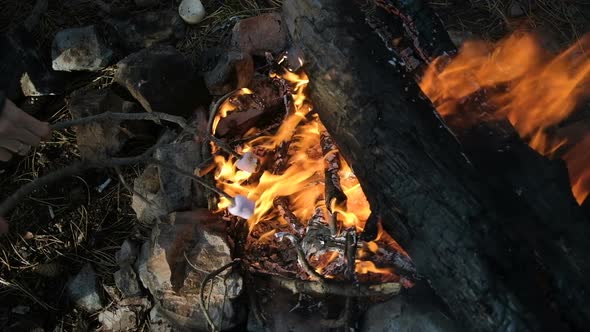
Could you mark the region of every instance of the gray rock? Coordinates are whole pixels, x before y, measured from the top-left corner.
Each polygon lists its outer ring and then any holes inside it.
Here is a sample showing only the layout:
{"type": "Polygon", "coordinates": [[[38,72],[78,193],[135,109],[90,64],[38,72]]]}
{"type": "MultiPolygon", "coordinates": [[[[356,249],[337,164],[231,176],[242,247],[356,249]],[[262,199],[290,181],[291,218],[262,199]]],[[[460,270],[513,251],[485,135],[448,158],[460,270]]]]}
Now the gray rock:
{"type": "MultiPolygon", "coordinates": [[[[182,21],[177,12],[173,10],[162,10],[158,11],[148,11],[142,12],[125,19],[110,18],[106,22],[119,47],[128,53],[137,51],[157,44],[166,43],[170,43],[183,38],[185,31],[185,26],[182,21]]],[[[149,2],[154,2],[151,0],[144,0],[143,6],[150,6],[149,2]]]]}
{"type": "Polygon", "coordinates": [[[0,90],[4,91],[7,97],[11,99],[17,99],[23,96],[40,96],[61,94],[64,92],[65,80],[62,73],[54,72],[47,64],[49,59],[44,59],[38,51],[33,36],[27,31],[23,29],[14,29],[0,35],[0,68],[0,90]]]}
{"type": "Polygon", "coordinates": [[[52,66],[54,70],[61,71],[97,71],[107,66],[113,57],[113,52],[107,45],[95,26],[88,26],[81,28],[76,28],[63,30],[57,33],[54,39],[52,47],[52,66]]]}
{"type": "Polygon", "coordinates": [[[220,56],[217,64],[213,70],[206,72],[204,75],[205,82],[209,91],[213,95],[223,95],[235,89],[248,87],[254,75],[254,63],[252,58],[249,54],[237,51],[229,51],[220,56]]]}
{"type": "MultiPolygon", "coordinates": [[[[190,330],[207,330],[206,321],[199,305],[200,285],[204,277],[210,272],[231,261],[230,248],[223,234],[217,234],[205,229],[195,217],[199,215],[188,212],[174,213],[170,218],[175,220],[175,225],[159,224],[154,228],[149,243],[144,244],[137,265],[141,281],[160,305],[154,313],[163,316],[173,327],[180,327],[190,330]],[[185,261],[185,254],[191,264],[198,267],[198,272],[185,261]]],[[[209,306],[209,314],[216,323],[224,317],[222,329],[228,329],[236,325],[244,316],[244,311],[233,302],[241,293],[243,286],[242,278],[234,272],[226,271],[220,275],[226,277],[225,283],[216,278],[211,289],[207,294],[207,299],[209,306]]]]}
{"type": "Polygon", "coordinates": [[[120,269],[114,273],[115,284],[123,296],[124,297],[129,297],[140,296],[142,293],[137,277],[136,273],[130,265],[124,265],[120,269]]]}
{"type": "Polygon", "coordinates": [[[155,220],[166,215],[168,209],[165,207],[163,195],[159,195],[160,183],[157,166],[148,165],[140,176],[134,180],[134,192],[131,205],[139,221],[143,223],[151,223],[155,220]]]}
{"type": "Polygon", "coordinates": [[[203,80],[197,73],[192,64],[180,53],[174,47],[164,46],[158,46],[148,48],[128,56],[117,64],[117,70],[115,74],[115,81],[127,89],[136,100],[149,112],[162,112],[175,115],[186,116],[192,114],[199,105],[207,105],[210,99],[203,80]]]}
{"type": "Polygon", "coordinates": [[[138,329],[137,322],[137,317],[135,313],[128,308],[122,308],[110,309],[110,310],[101,312],[98,316],[98,320],[102,325],[100,331],[107,332],[114,332],[135,331],[138,329]]]}
{"type": "MultiPolygon", "coordinates": [[[[95,160],[111,156],[119,152],[128,137],[121,129],[121,121],[102,121],[84,125],[76,126],[76,136],[79,149],[82,158],[95,160]]],[[[124,101],[109,90],[104,89],[102,90],[79,91],[73,94],[69,104],[69,110],[73,119],[101,114],[107,111],[116,112],[124,112],[123,105],[124,101]]]]}
{"type": "Polygon", "coordinates": [[[170,332],[174,331],[173,328],[168,321],[166,317],[163,316],[161,307],[159,305],[155,305],[150,312],[149,319],[150,317],[150,332],[170,332]]]}
{"type": "Polygon", "coordinates": [[[440,300],[436,298],[433,292],[424,285],[420,284],[385,302],[373,305],[367,311],[364,316],[361,331],[366,332],[382,332],[395,331],[418,332],[456,332],[463,331],[455,322],[445,315],[440,304],[440,300]]]}
{"type": "MultiPolygon", "coordinates": [[[[135,193],[132,200],[132,207],[136,213],[139,221],[146,223],[150,223],[159,218],[164,217],[171,212],[181,210],[185,210],[191,207],[193,199],[193,185],[187,178],[167,169],[163,168],[159,169],[154,166],[148,166],[141,175],[134,182],[135,193]]],[[[202,161],[200,144],[194,141],[188,141],[183,143],[177,143],[161,146],[155,153],[155,157],[182,169],[190,171],[195,169],[202,161]]]]}
{"type": "Polygon", "coordinates": [[[130,265],[134,264],[134,263],[137,258],[139,251],[138,245],[133,242],[129,240],[125,240],[121,246],[119,251],[115,255],[116,260],[120,267],[121,266],[130,265]]]}
{"type": "Polygon", "coordinates": [[[248,18],[241,20],[234,26],[232,34],[232,43],[244,52],[254,55],[264,56],[265,52],[278,53],[286,48],[287,44],[287,31],[282,21],[282,16],[278,13],[268,13],[257,16],[248,18]]]}
{"type": "Polygon", "coordinates": [[[67,286],[67,291],[71,299],[77,307],[90,313],[94,313],[102,309],[102,303],[97,288],[96,274],[90,263],[84,265],[78,274],[72,279],[70,281],[67,286]]]}

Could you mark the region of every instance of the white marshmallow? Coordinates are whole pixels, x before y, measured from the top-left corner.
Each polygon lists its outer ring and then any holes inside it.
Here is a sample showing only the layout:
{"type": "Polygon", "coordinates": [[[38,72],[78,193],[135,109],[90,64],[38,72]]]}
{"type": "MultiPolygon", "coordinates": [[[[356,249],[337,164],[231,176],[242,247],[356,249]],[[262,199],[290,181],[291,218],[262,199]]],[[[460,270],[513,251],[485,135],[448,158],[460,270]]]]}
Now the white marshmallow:
{"type": "Polygon", "coordinates": [[[245,219],[249,219],[253,215],[255,206],[255,202],[250,200],[246,197],[242,195],[237,195],[234,199],[234,205],[230,206],[228,210],[232,215],[240,217],[245,219]]]}
{"type": "Polygon", "coordinates": [[[256,156],[251,152],[246,152],[242,157],[242,158],[237,161],[236,166],[237,168],[241,170],[249,173],[253,173],[255,172],[257,167],[258,167],[258,160],[256,156]]]}
{"type": "Polygon", "coordinates": [[[201,21],[205,16],[205,10],[200,0],[183,0],[179,6],[179,14],[184,21],[189,24],[195,24],[201,21]]]}

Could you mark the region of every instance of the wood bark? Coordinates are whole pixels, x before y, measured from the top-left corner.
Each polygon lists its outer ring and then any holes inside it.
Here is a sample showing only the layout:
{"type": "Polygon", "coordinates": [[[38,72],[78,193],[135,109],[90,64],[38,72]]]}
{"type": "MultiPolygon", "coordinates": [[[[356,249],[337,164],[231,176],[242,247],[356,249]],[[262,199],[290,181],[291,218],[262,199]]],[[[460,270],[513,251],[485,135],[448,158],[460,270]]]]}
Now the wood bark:
{"type": "MultiPolygon", "coordinates": [[[[519,154],[527,155],[526,164],[514,165],[507,170],[487,171],[505,182],[492,187],[482,171],[469,161],[457,139],[441,121],[430,102],[422,94],[409,73],[388,64],[401,59],[390,52],[366,22],[359,5],[351,1],[327,0],[287,0],[283,5],[285,21],[295,44],[305,51],[313,103],[324,124],[358,177],[374,211],[381,213],[386,227],[411,255],[420,274],[424,275],[458,320],[474,331],[584,330],[590,323],[590,313],[587,277],[590,263],[584,255],[590,247],[588,222],[576,206],[563,197],[563,181],[533,172],[529,174],[518,168],[531,170],[542,163],[564,170],[559,162],[548,163],[523,144],[516,144],[517,149],[505,155],[502,165],[511,165],[508,160],[519,154]],[[527,190],[540,191],[558,190],[550,195],[521,197],[519,191],[525,184],[527,190]],[[561,211],[553,211],[553,199],[566,202],[561,211]]],[[[553,171],[557,178],[564,176],[563,172],[553,171]]],[[[517,137],[509,135],[511,141],[518,142],[517,137]]]]}

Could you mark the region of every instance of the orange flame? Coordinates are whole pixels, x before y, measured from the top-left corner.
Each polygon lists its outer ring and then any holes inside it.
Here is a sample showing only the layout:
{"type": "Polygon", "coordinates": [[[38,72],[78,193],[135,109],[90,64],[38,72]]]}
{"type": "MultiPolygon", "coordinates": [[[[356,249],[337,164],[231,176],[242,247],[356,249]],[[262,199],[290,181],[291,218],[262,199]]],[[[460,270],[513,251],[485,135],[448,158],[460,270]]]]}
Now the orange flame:
{"type": "Polygon", "coordinates": [[[214,118],[212,126],[212,133],[215,134],[215,131],[221,119],[225,118],[228,114],[236,109],[236,106],[232,104],[232,98],[242,95],[252,94],[253,92],[246,88],[242,88],[234,93],[231,97],[227,98],[222,104],[219,109],[218,112],[214,118]]]}
{"type": "MultiPolygon", "coordinates": [[[[542,49],[538,40],[531,34],[515,34],[493,45],[478,41],[469,41],[464,44],[456,57],[451,60],[442,57],[435,60],[426,71],[420,85],[424,92],[434,104],[441,115],[445,117],[461,112],[461,104],[471,95],[485,88],[489,96],[489,100],[497,109],[495,114],[499,117],[505,117],[510,121],[521,136],[528,141],[530,146],[541,154],[550,156],[566,142],[564,138],[553,138],[547,135],[547,129],[557,126],[574,112],[580,101],[588,92],[588,84],[590,80],[590,58],[582,51],[590,48],[590,35],[585,36],[577,43],[555,57],[542,49]]],[[[580,148],[572,148],[566,155],[573,190],[579,203],[585,198],[590,190],[590,184],[581,168],[585,168],[580,158],[586,155],[580,148]]]]}
{"type": "Polygon", "coordinates": [[[380,268],[376,266],[373,262],[369,261],[365,261],[357,260],[356,263],[355,268],[355,272],[359,274],[366,274],[370,273],[381,274],[392,274],[394,270],[387,268],[380,268]]]}
{"type": "MultiPolygon", "coordinates": [[[[232,156],[228,159],[222,156],[216,156],[215,161],[218,167],[215,178],[223,189],[231,195],[244,195],[256,202],[254,215],[249,220],[251,228],[257,223],[265,219],[274,208],[273,203],[276,197],[289,197],[292,212],[304,223],[312,217],[316,206],[325,206],[324,197],[324,163],[319,145],[320,137],[318,127],[319,119],[315,115],[310,121],[306,118],[313,107],[307,100],[304,90],[309,82],[308,76],[304,73],[297,74],[287,71],[281,77],[293,84],[293,103],[294,109],[291,113],[283,122],[274,136],[261,136],[248,143],[243,149],[251,151],[255,148],[272,151],[280,144],[287,141],[291,141],[289,151],[289,167],[281,174],[273,174],[268,171],[264,172],[257,183],[248,183],[251,174],[237,169],[235,165],[236,161],[232,156]]],[[[342,166],[341,170],[342,188],[348,196],[348,206],[344,209],[339,210],[340,218],[345,227],[356,227],[361,230],[370,213],[370,207],[357,179],[345,161],[341,160],[342,166]]],[[[223,198],[219,208],[224,210],[230,203],[223,198]]]]}
{"type": "MultiPolygon", "coordinates": [[[[276,175],[266,169],[255,182],[250,179],[252,174],[238,170],[235,157],[216,156],[214,160],[217,165],[216,179],[218,186],[232,196],[243,195],[256,202],[254,214],[248,221],[251,232],[256,224],[273,219],[283,222],[282,218],[274,219],[278,217],[274,205],[275,199],[279,197],[288,197],[291,212],[305,225],[312,217],[318,207],[327,213],[325,198],[325,164],[320,143],[320,121],[317,115],[308,116],[313,107],[307,99],[305,92],[309,79],[305,73],[295,73],[287,71],[280,76],[292,84],[292,109],[288,110],[288,115],[274,135],[259,136],[242,146],[242,151],[273,151],[284,143],[289,142],[287,167],[276,175]]],[[[341,167],[339,171],[342,189],[347,196],[347,206],[332,206],[332,211],[337,212],[338,221],[345,228],[354,227],[358,232],[362,231],[371,213],[370,206],[354,173],[344,159],[340,158],[341,167]]],[[[335,267],[346,265],[346,259],[341,251],[329,251],[310,260],[317,272],[327,274],[335,267]]],[[[378,268],[370,262],[358,260],[355,267],[358,274],[372,273],[391,279],[397,278],[391,269],[378,268]]],[[[269,240],[277,231],[273,230],[263,234],[256,242],[260,243],[269,240]]],[[[219,209],[226,209],[231,203],[222,196],[219,209]]],[[[377,242],[372,242],[371,247],[378,246],[377,242]]],[[[329,279],[337,276],[324,275],[329,279]]],[[[378,243],[390,244],[386,240],[378,243]]],[[[250,134],[255,134],[255,130],[250,130],[250,134]]],[[[278,77],[277,73],[270,77],[278,77]]],[[[389,238],[397,246],[394,240],[389,238]]]]}

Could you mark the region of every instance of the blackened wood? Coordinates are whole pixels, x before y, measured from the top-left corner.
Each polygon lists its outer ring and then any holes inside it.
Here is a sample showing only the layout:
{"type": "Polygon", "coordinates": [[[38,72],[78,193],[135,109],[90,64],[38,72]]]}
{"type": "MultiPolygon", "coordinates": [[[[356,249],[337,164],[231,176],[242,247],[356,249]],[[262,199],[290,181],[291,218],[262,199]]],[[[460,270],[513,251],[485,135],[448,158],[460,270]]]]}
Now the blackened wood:
{"type": "MultiPolygon", "coordinates": [[[[507,119],[500,119],[494,114],[498,111],[492,103],[481,104],[481,100],[486,100],[486,90],[479,90],[461,104],[462,111],[445,119],[462,145],[464,151],[492,191],[495,198],[501,198],[496,210],[503,220],[520,220],[506,223],[508,236],[513,243],[527,243],[530,251],[544,258],[537,264],[528,261],[528,269],[534,274],[539,265],[549,273],[537,282],[542,292],[550,294],[537,300],[547,302],[547,306],[554,306],[553,301],[558,302],[560,312],[574,329],[585,329],[590,319],[588,295],[585,291],[579,292],[575,284],[587,284],[588,280],[584,277],[590,270],[590,261],[584,255],[590,249],[588,220],[590,216],[587,201],[579,206],[572,193],[565,163],[557,158],[584,138],[587,121],[587,112],[579,110],[566,127],[547,131],[548,139],[558,141],[567,140],[566,144],[560,148],[552,159],[544,158],[534,151],[523,141],[507,119]],[[552,287],[541,287],[546,283],[550,283],[552,287]]],[[[412,16],[420,16],[424,25],[417,24],[420,33],[414,35],[407,31],[398,34],[404,42],[384,44],[399,57],[408,56],[404,46],[417,39],[416,45],[432,45],[418,50],[426,55],[418,60],[423,62],[416,68],[416,64],[406,61],[389,62],[397,66],[404,65],[406,71],[416,74],[418,80],[421,71],[435,58],[443,55],[450,59],[457,51],[439,20],[422,1],[387,1],[375,0],[382,9],[387,7],[386,3],[398,7],[400,15],[375,15],[390,23],[384,25],[390,27],[412,16]],[[436,26],[437,38],[430,38],[428,31],[428,26],[436,26]]],[[[384,42],[384,35],[396,33],[383,27],[384,31],[376,31],[384,42]]],[[[511,264],[502,266],[506,271],[512,269],[511,264]]],[[[373,14],[365,13],[368,23],[373,14]]],[[[512,274],[518,283],[519,276],[512,274]]]]}
{"type": "MultiPolygon", "coordinates": [[[[512,202],[512,213],[507,214],[506,201],[497,200],[496,192],[468,161],[456,139],[441,122],[429,101],[422,97],[417,86],[405,72],[395,70],[388,65],[393,56],[367,26],[359,8],[355,3],[332,0],[289,1],[284,4],[285,21],[294,40],[310,61],[307,68],[310,76],[312,97],[322,121],[338,144],[343,156],[353,168],[370,202],[380,204],[386,226],[390,220],[401,220],[388,228],[414,259],[419,272],[427,277],[435,290],[458,319],[473,331],[490,331],[558,329],[584,329],[590,321],[586,276],[588,261],[579,249],[588,247],[579,240],[588,237],[585,219],[575,219],[579,234],[571,240],[577,247],[573,254],[566,244],[559,245],[559,239],[568,232],[562,227],[545,223],[521,201],[512,202]]],[[[549,209],[552,202],[545,202],[543,209],[549,209]]]]}
{"type": "Polygon", "coordinates": [[[346,207],[346,202],[347,198],[341,187],[340,177],[339,172],[341,168],[340,156],[336,145],[324,126],[320,123],[318,123],[318,127],[320,134],[320,144],[322,151],[324,160],[325,190],[325,201],[329,214],[328,221],[330,229],[333,235],[336,235],[338,231],[337,218],[337,212],[333,211],[333,207],[346,207]]]}

